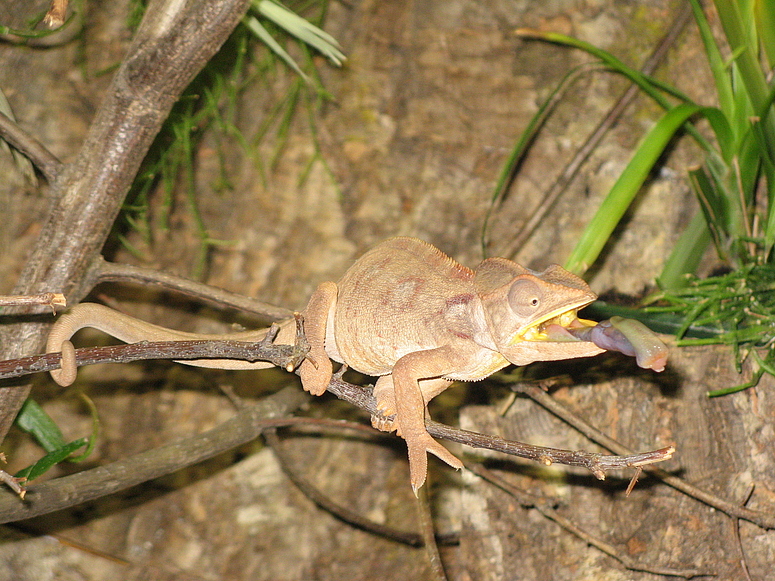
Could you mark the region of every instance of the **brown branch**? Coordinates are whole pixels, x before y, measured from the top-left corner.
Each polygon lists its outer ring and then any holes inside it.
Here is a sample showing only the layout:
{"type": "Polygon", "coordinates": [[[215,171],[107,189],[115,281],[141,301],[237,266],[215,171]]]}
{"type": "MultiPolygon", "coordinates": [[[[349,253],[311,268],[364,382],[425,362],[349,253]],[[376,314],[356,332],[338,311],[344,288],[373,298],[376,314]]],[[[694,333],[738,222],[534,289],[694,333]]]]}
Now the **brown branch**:
{"type": "Polygon", "coordinates": [[[418,513],[423,542],[430,567],[432,581],[447,581],[447,577],[436,542],[434,525],[430,505],[430,482],[426,481],[425,486],[423,486],[417,491],[416,506],[418,513]]]}
{"type": "Polygon", "coordinates": [[[38,141],[26,132],[4,113],[0,111],[0,137],[15,149],[25,155],[39,170],[49,184],[53,184],[59,174],[62,166],[61,162],[38,141]]]}
{"type": "Polygon", "coordinates": [[[154,269],[125,264],[107,262],[100,256],[95,262],[87,275],[89,287],[93,287],[100,283],[107,282],[128,282],[157,287],[176,292],[202,301],[222,309],[228,307],[259,315],[274,321],[290,318],[293,314],[291,310],[266,303],[245,296],[154,269]]]}
{"type": "MultiPolygon", "coordinates": [[[[740,518],[733,518],[732,521],[734,534],[739,553],[740,553],[740,564],[745,576],[746,581],[753,581],[747,564],[747,560],[741,537],[740,528],[740,518]]],[[[740,505],[742,507],[746,507],[755,489],[755,485],[752,483],[746,496],[746,497],[740,505]]]]}
{"type": "MultiPolygon", "coordinates": [[[[243,16],[250,0],[202,0],[198,2],[180,2],[176,0],[152,0],[148,5],[141,24],[95,116],[85,141],[72,163],[68,163],[58,175],[51,190],[52,206],[43,223],[39,237],[12,292],[21,295],[37,294],[51,288],[61,289],[72,305],[78,303],[90,289],[83,284],[85,273],[101,251],[126,194],[150,146],[179,95],[224,42],[243,16]]],[[[48,325],[43,321],[26,322],[4,325],[0,332],[1,358],[7,359],[41,351],[48,325]]],[[[0,441],[4,438],[29,390],[3,386],[0,390],[0,441]]],[[[17,309],[14,314],[27,312],[17,309]]]]}
{"type": "MultiPolygon", "coordinates": [[[[655,466],[645,466],[644,470],[655,476],[671,487],[699,501],[723,512],[729,516],[746,520],[766,529],[775,529],[775,515],[750,509],[725,500],[707,492],[655,466]]],[[[593,441],[615,453],[624,455],[631,453],[629,449],[586,422],[557,402],[548,394],[539,387],[523,384],[513,384],[512,389],[526,395],[593,441]]]]}
{"type": "MultiPolygon", "coordinates": [[[[272,343],[278,327],[274,326],[262,341],[251,343],[242,341],[220,340],[203,340],[156,342],[143,342],[102,347],[76,349],[76,365],[80,366],[101,363],[125,363],[142,360],[158,360],[233,359],[249,361],[269,361],[274,365],[292,372],[302,360],[309,348],[303,336],[297,337],[297,345],[276,345],[272,343]]],[[[61,367],[61,357],[59,353],[48,353],[11,360],[0,361],[0,380],[24,376],[32,373],[47,372],[61,367]]]]}
{"type": "Polygon", "coordinates": [[[423,538],[417,533],[399,530],[373,521],[333,501],[324,495],[293,467],[286,457],[282,450],[282,446],[276,430],[265,430],[264,437],[268,445],[274,452],[283,471],[289,479],[302,493],[319,507],[345,522],[359,529],[414,547],[423,546],[423,538]]]}
{"type": "MultiPolygon", "coordinates": [[[[554,463],[588,468],[598,479],[604,479],[606,471],[631,467],[644,466],[669,459],[675,451],[673,447],[637,454],[630,452],[626,455],[612,456],[580,451],[572,451],[536,446],[504,439],[497,436],[486,435],[455,428],[427,420],[426,428],[432,436],[478,448],[488,449],[536,461],[549,466],[554,463]]],[[[363,388],[346,382],[335,376],[327,388],[341,399],[348,401],[374,415],[379,415],[376,402],[369,392],[363,388]]]]}
{"type": "MultiPolygon", "coordinates": [[[[147,342],[76,350],[76,362],[78,366],[100,363],[123,363],[140,360],[157,359],[187,360],[198,359],[240,359],[249,361],[264,360],[289,370],[295,369],[309,349],[303,336],[300,317],[297,321],[297,346],[272,344],[277,327],[260,342],[250,343],[239,341],[209,340],[158,342],[147,342]]],[[[587,468],[599,479],[604,479],[608,470],[644,466],[669,459],[675,451],[673,447],[637,454],[611,456],[581,451],[573,451],[537,446],[455,428],[428,420],[426,426],[431,435],[470,446],[492,450],[537,461],[545,465],[556,463],[587,468]]],[[[59,368],[62,360],[57,352],[0,362],[0,379],[12,378],[59,368]]],[[[338,375],[331,379],[328,389],[338,397],[359,407],[374,415],[379,413],[370,390],[346,382],[338,375]]]]}
{"type": "Polygon", "coordinates": [[[64,25],[66,14],[69,2],[69,0],[52,0],[50,7],[43,20],[43,23],[51,28],[55,28],[64,25]]]}
{"type": "MultiPolygon", "coordinates": [[[[278,359],[278,364],[287,368],[296,363],[306,350],[305,342],[298,347],[268,344],[273,338],[271,333],[264,341],[257,344],[227,341],[196,341],[153,343],[140,343],[103,348],[81,349],[76,351],[76,361],[107,361],[106,354],[114,360],[127,357],[146,358],[151,353],[154,358],[199,359],[208,356],[212,358],[245,357],[245,350],[259,349],[262,359],[282,352],[292,360],[278,359]]],[[[553,462],[587,467],[599,478],[603,478],[608,469],[642,465],[667,459],[672,454],[672,449],[620,457],[539,447],[458,429],[429,421],[426,426],[431,435],[472,446],[486,448],[547,463],[553,462]]],[[[94,487],[104,479],[110,480],[110,485],[105,486],[104,495],[175,470],[198,461],[187,458],[201,458],[204,449],[198,436],[176,445],[176,449],[187,459],[171,462],[165,445],[159,448],[158,457],[151,451],[140,455],[149,467],[140,471],[134,468],[130,471],[125,466],[136,466],[136,456],[116,464],[119,468],[100,468],[85,472],[91,485],[82,493],[74,488],[68,494],[56,492],[58,501],[68,503],[63,505],[53,502],[37,503],[33,513],[24,513],[23,517],[7,516],[11,519],[25,518],[64,508],[102,496],[94,487]],[[196,450],[190,454],[186,451],[189,446],[196,450]],[[124,475],[119,478],[116,471],[124,475]]],[[[376,402],[369,389],[344,382],[338,374],[331,379],[328,389],[337,396],[373,414],[377,413],[376,402]]],[[[0,364],[9,373],[30,373],[56,368],[60,363],[59,354],[53,353],[0,364]],[[21,372],[12,371],[16,366],[27,367],[21,372]]],[[[81,483],[85,480],[66,480],[85,473],[79,474],[31,489],[39,491],[47,486],[74,486],[73,482],[81,483]],[[60,480],[65,480],[64,484],[56,485],[60,480]]],[[[284,424],[264,424],[262,429],[284,424]]],[[[249,414],[244,421],[256,421],[249,414]]],[[[4,505],[0,496],[0,516],[4,505]]],[[[297,339],[301,331],[299,321],[297,328],[297,339]]],[[[202,435],[204,439],[210,441],[212,436],[202,435]]],[[[9,516],[23,513],[10,511],[9,516]]]]}
{"type": "Polygon", "coordinates": [[[482,465],[467,464],[468,468],[482,478],[516,498],[521,505],[526,508],[535,508],[545,517],[577,537],[620,562],[627,569],[659,575],[689,578],[706,575],[696,570],[655,567],[639,564],[628,556],[623,554],[612,545],[601,540],[588,533],[553,508],[547,500],[528,493],[518,488],[482,465]]]}
{"type": "Polygon", "coordinates": [[[165,475],[202,461],[254,439],[266,428],[283,425],[282,419],[273,419],[290,413],[307,400],[307,395],[294,386],[284,389],[253,406],[240,411],[233,417],[214,428],[198,435],[172,442],[113,463],[29,487],[24,502],[9,494],[0,494],[0,524],[22,520],[46,514],[96,499],[165,475]]]}
{"type": "Polygon", "coordinates": [[[55,312],[57,307],[66,307],[66,300],[63,294],[47,292],[35,295],[18,295],[10,296],[0,295],[0,306],[38,305],[42,305],[46,306],[55,312]]]}

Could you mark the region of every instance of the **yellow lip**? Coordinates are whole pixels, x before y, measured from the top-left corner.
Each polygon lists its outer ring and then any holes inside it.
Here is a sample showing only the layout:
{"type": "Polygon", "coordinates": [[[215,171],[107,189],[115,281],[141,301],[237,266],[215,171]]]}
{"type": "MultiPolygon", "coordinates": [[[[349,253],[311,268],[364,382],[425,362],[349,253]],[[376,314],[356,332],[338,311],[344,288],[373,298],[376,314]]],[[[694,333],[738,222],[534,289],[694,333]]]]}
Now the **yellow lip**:
{"type": "Polygon", "coordinates": [[[564,328],[569,328],[583,326],[595,326],[597,323],[593,321],[577,318],[577,314],[579,309],[589,304],[589,302],[584,303],[570,308],[566,308],[552,312],[531,324],[521,333],[516,336],[513,343],[520,341],[546,341],[550,340],[545,329],[550,325],[558,325],[564,328]]]}

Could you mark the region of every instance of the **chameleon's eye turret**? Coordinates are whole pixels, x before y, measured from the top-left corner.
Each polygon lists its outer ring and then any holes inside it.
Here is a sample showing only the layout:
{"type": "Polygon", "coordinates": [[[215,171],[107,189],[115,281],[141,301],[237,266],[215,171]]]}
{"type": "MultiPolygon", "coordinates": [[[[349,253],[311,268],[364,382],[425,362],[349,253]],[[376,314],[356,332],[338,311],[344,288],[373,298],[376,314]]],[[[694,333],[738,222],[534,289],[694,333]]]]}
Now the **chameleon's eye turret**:
{"type": "Polygon", "coordinates": [[[515,315],[521,319],[526,320],[532,317],[537,313],[541,311],[543,302],[543,291],[537,283],[528,279],[517,279],[512,284],[508,294],[508,303],[515,315]]]}

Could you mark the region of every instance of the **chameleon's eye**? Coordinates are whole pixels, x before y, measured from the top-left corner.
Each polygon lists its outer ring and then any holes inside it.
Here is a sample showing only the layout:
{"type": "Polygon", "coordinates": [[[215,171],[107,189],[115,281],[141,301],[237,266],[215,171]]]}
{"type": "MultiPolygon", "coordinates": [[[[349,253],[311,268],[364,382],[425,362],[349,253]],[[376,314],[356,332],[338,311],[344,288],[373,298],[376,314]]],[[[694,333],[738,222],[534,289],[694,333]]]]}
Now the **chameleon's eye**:
{"type": "Polygon", "coordinates": [[[514,282],[511,287],[508,294],[508,301],[512,310],[518,317],[525,318],[529,317],[540,309],[542,302],[542,292],[539,286],[533,281],[522,279],[514,282]]]}

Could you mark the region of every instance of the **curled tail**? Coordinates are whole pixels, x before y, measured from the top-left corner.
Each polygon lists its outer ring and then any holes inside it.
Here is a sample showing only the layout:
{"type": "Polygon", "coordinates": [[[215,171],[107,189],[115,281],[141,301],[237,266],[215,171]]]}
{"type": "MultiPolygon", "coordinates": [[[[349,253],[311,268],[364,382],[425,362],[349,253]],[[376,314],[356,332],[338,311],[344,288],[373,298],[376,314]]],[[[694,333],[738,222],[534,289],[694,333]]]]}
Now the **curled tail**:
{"type": "MultiPolygon", "coordinates": [[[[170,329],[140,320],[104,306],[93,303],[80,303],[61,316],[52,328],[47,341],[46,352],[62,352],[61,369],[51,371],[51,376],[59,385],[66,386],[72,384],[76,376],[75,350],[69,339],[79,330],[86,327],[98,329],[126,343],[133,343],[141,341],[228,340],[255,342],[264,338],[269,329],[260,329],[242,332],[222,334],[197,334],[170,329]]],[[[260,369],[272,367],[272,363],[217,359],[179,361],[188,365],[201,367],[227,369],[260,369]]],[[[294,326],[284,323],[276,340],[278,344],[293,344],[294,326]]]]}

